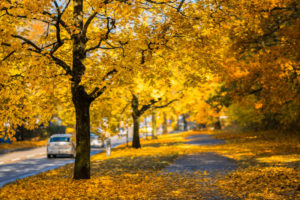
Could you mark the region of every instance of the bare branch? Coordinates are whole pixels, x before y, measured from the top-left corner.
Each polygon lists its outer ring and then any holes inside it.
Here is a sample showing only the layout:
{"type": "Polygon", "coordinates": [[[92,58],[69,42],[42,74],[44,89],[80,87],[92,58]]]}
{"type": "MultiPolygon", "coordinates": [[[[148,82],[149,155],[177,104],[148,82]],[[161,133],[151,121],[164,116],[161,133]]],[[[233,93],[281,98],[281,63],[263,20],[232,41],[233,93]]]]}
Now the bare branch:
{"type": "Polygon", "coordinates": [[[62,12],[62,14],[63,14],[70,4],[71,0],[68,0],[68,1],[65,7],[62,12]]]}
{"type": "Polygon", "coordinates": [[[15,53],[15,50],[12,51],[6,56],[1,60],[4,61],[9,58],[9,57],[15,53]]]}
{"type": "Polygon", "coordinates": [[[91,103],[93,101],[102,94],[103,94],[103,93],[106,89],[108,87],[104,86],[100,89],[101,88],[97,87],[93,90],[94,91],[89,94],[90,98],[91,103]]]}
{"type": "Polygon", "coordinates": [[[140,115],[144,114],[144,112],[151,108],[154,104],[162,100],[161,99],[160,97],[158,100],[156,100],[152,99],[150,102],[150,104],[144,105],[142,107],[138,112],[138,116],[142,116],[140,115]]]}
{"type": "Polygon", "coordinates": [[[61,12],[58,4],[56,0],[54,0],[54,4],[56,8],[58,15],[61,15],[61,12]]]}
{"type": "Polygon", "coordinates": [[[181,1],[177,9],[178,12],[180,12],[183,5],[185,1],[186,0],[181,0],[181,1]]]}
{"type": "Polygon", "coordinates": [[[125,107],[122,109],[121,114],[123,114],[126,110],[127,108],[130,104],[131,103],[127,103],[125,107]]]}
{"type": "MultiPolygon", "coordinates": [[[[47,11],[43,11],[43,13],[41,14],[47,15],[55,21],[55,22],[59,21],[59,23],[60,23],[62,27],[64,27],[68,34],[71,35],[71,31],[64,21],[61,19],[61,17],[63,13],[63,11],[60,15],[60,19],[58,20],[57,18],[59,17],[55,16],[53,18],[52,14],[47,11]]],[[[53,24],[52,24],[50,25],[55,25],[53,24]]]]}
{"type": "Polygon", "coordinates": [[[109,36],[109,35],[111,32],[115,27],[115,20],[109,17],[107,17],[106,20],[107,20],[106,27],[107,29],[104,37],[100,38],[99,42],[98,43],[98,44],[93,47],[86,49],[86,53],[87,52],[97,49],[101,48],[102,49],[113,49],[111,48],[105,47],[101,47],[102,42],[106,40],[108,40],[109,36]]]}
{"type": "MultiPolygon", "coordinates": [[[[89,95],[91,101],[95,100],[98,97],[105,91],[106,87],[107,86],[103,86],[101,89],[98,87],[95,88],[89,95]]],[[[108,78],[110,78],[110,76],[118,72],[116,71],[118,70],[114,69],[110,71],[102,78],[102,81],[107,81],[108,78]]]]}
{"type": "Polygon", "coordinates": [[[10,46],[8,47],[12,46],[8,43],[2,42],[1,45],[6,46],[10,46]]]}
{"type": "Polygon", "coordinates": [[[70,66],[62,60],[58,58],[51,54],[50,53],[51,58],[55,61],[56,64],[60,66],[65,70],[67,76],[68,75],[72,75],[72,72],[70,66]]]}
{"type": "Polygon", "coordinates": [[[146,2],[156,4],[166,4],[166,2],[159,2],[151,0],[146,0],[146,2]]]}
{"type": "Polygon", "coordinates": [[[12,35],[12,37],[20,39],[26,43],[30,45],[35,48],[35,49],[37,53],[41,53],[42,49],[35,44],[35,43],[28,39],[22,36],[18,35],[12,35]]]}
{"type": "Polygon", "coordinates": [[[174,102],[179,101],[179,99],[175,99],[173,100],[172,100],[166,104],[165,105],[157,106],[153,106],[153,108],[157,109],[164,108],[168,106],[174,102]]]}
{"type": "Polygon", "coordinates": [[[37,17],[29,18],[27,17],[29,16],[21,15],[14,15],[9,13],[9,9],[15,8],[12,6],[9,8],[2,8],[1,11],[6,11],[4,12],[6,13],[1,16],[7,15],[11,17],[17,18],[21,18],[26,19],[39,21],[47,24],[51,24],[51,22],[43,19],[35,18],[37,17]]]}
{"type": "Polygon", "coordinates": [[[83,35],[86,39],[86,34],[89,26],[90,24],[97,14],[97,12],[93,12],[95,13],[91,14],[84,25],[82,32],[83,35]]]}

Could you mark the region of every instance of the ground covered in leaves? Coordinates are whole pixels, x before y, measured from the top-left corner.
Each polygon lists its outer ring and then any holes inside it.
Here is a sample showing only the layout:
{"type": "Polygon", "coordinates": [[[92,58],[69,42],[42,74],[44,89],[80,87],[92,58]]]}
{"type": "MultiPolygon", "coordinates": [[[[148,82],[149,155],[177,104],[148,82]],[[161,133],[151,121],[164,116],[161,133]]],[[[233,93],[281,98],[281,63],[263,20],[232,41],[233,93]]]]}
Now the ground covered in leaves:
{"type": "Polygon", "coordinates": [[[8,143],[0,143],[0,153],[3,152],[14,150],[27,149],[34,148],[42,146],[45,146],[47,143],[47,139],[43,139],[45,140],[41,140],[23,141],[15,141],[10,144],[8,143]]]}
{"type": "Polygon", "coordinates": [[[8,185],[0,189],[0,199],[206,199],[217,190],[221,193],[226,194],[229,199],[296,199],[300,197],[299,190],[299,171],[300,141],[298,135],[282,135],[278,133],[267,132],[259,133],[241,133],[211,132],[212,136],[227,141],[223,144],[200,146],[187,144],[186,135],[200,134],[198,132],[189,132],[164,135],[156,140],[142,140],[143,148],[137,150],[121,146],[113,150],[111,156],[107,158],[104,153],[99,154],[92,157],[92,179],[86,180],[72,181],[72,172],[73,164],[65,166],[61,168],[23,179],[8,185]],[[191,173],[162,173],[163,169],[173,163],[179,156],[193,154],[201,152],[215,152],[219,154],[236,160],[239,165],[239,169],[214,181],[207,178],[207,171],[198,171],[191,173]]]}

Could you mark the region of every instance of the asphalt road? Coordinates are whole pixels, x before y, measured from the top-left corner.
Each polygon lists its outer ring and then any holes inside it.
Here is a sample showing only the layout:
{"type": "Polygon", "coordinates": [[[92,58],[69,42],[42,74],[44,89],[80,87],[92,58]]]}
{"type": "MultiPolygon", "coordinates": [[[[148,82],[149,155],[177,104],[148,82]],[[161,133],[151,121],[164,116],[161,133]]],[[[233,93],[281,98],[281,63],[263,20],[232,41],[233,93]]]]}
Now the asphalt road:
{"type": "MultiPolygon", "coordinates": [[[[42,147],[29,150],[13,152],[0,155],[0,187],[2,187],[6,184],[14,181],[18,179],[24,178],[30,176],[43,172],[63,166],[70,163],[74,163],[74,158],[62,157],[51,159],[47,159],[46,151],[46,147],[42,147]]],[[[118,136],[113,136],[111,140],[112,147],[114,147],[124,143],[126,143],[126,137],[119,138],[118,136]]],[[[91,151],[91,156],[98,153],[104,151],[104,149],[92,148],[91,151]]]]}

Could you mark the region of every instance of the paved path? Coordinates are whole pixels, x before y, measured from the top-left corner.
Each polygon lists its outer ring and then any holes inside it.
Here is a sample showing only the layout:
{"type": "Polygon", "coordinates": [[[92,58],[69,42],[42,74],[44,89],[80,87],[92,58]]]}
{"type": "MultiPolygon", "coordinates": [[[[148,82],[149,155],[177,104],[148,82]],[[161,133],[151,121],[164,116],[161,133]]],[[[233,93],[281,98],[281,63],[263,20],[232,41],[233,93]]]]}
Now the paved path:
{"type": "MultiPolygon", "coordinates": [[[[206,194],[202,191],[199,191],[199,194],[201,194],[201,199],[214,200],[222,200],[227,198],[218,193],[217,190],[213,185],[214,182],[217,176],[224,175],[233,170],[237,169],[237,166],[234,161],[226,157],[220,155],[213,152],[209,152],[207,153],[198,153],[190,155],[185,155],[181,156],[171,165],[165,168],[163,172],[182,173],[186,173],[191,174],[197,171],[206,172],[205,178],[207,178],[208,182],[211,184],[212,190],[207,193],[206,194]],[[206,196],[203,197],[204,193],[206,196]]],[[[202,145],[215,145],[225,143],[221,140],[215,139],[209,135],[203,134],[198,134],[200,135],[195,135],[187,137],[188,140],[187,144],[204,146],[202,145]]]]}

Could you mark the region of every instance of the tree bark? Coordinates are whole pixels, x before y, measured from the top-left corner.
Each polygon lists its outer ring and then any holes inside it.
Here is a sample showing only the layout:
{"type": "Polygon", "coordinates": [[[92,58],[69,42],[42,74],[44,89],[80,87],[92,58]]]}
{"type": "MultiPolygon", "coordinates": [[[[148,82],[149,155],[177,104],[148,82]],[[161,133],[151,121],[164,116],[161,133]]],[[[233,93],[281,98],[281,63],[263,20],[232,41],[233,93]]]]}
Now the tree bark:
{"type": "Polygon", "coordinates": [[[168,125],[166,113],[163,113],[164,120],[163,123],[163,134],[168,134],[168,125]]]}
{"type": "Polygon", "coordinates": [[[75,107],[76,115],[76,154],[74,170],[74,179],[90,179],[90,117],[89,110],[92,100],[86,92],[84,86],[80,84],[81,79],[85,72],[85,67],[83,63],[84,59],[86,58],[86,54],[85,50],[86,46],[86,38],[83,29],[84,29],[83,24],[83,0],[73,0],[73,16],[74,22],[75,32],[72,36],[73,50],[73,64],[71,84],[72,96],[73,103],[75,107]]]}
{"type": "Polygon", "coordinates": [[[221,128],[221,123],[219,117],[217,117],[217,121],[215,122],[214,127],[216,130],[220,130],[221,128]]]}
{"type": "Polygon", "coordinates": [[[186,119],[187,115],[186,117],[186,114],[183,114],[183,119],[184,131],[187,131],[188,129],[188,125],[186,119]]]}
{"type": "Polygon", "coordinates": [[[139,134],[139,118],[140,116],[138,106],[139,106],[138,97],[133,94],[132,96],[132,100],[131,104],[132,108],[133,128],[133,136],[132,147],[135,148],[141,148],[139,134]]]}
{"type": "Polygon", "coordinates": [[[134,114],[132,115],[133,119],[133,136],[132,147],[135,148],[141,148],[139,134],[139,117],[136,115],[134,114]]]}
{"type": "Polygon", "coordinates": [[[87,95],[84,90],[82,86],[76,88],[72,88],[73,102],[75,107],[76,115],[76,154],[74,170],[74,179],[90,179],[90,115],[89,111],[90,107],[90,102],[87,95]]]}
{"type": "Polygon", "coordinates": [[[152,110],[152,139],[157,139],[156,123],[156,113],[154,107],[152,110]]]}

